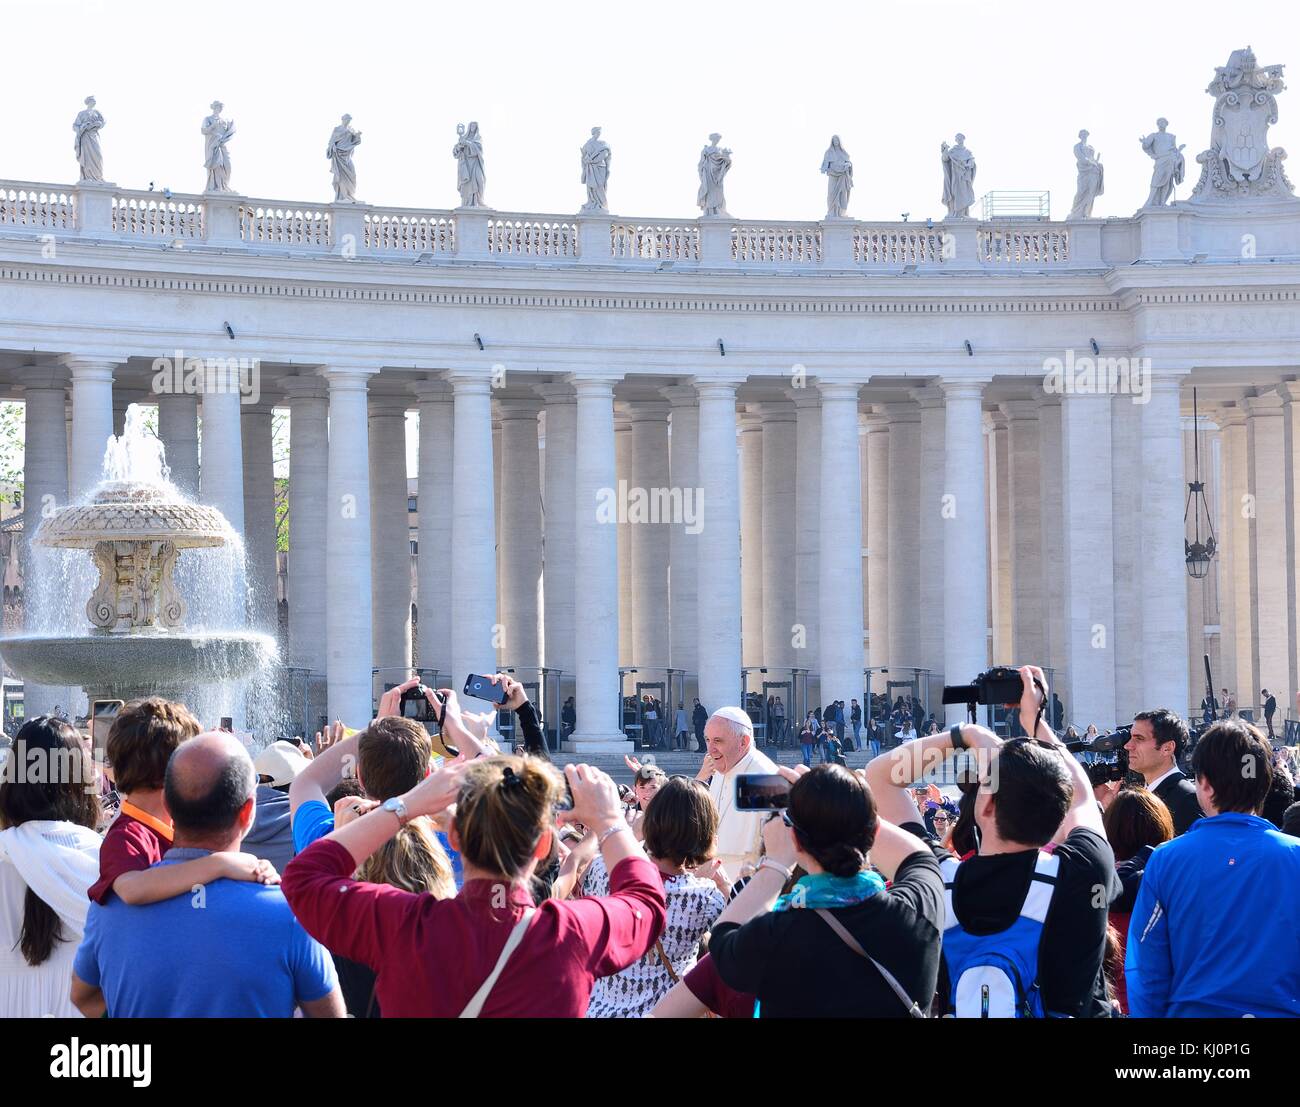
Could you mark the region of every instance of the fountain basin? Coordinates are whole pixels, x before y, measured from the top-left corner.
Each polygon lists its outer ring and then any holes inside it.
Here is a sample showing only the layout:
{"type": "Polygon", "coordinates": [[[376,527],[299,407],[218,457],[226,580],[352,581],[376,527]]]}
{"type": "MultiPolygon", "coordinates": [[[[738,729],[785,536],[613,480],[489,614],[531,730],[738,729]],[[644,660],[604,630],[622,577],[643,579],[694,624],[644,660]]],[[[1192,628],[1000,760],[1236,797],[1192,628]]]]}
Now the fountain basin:
{"type": "Polygon", "coordinates": [[[278,652],[272,636],[244,631],[210,633],[122,634],[89,634],[81,636],[50,636],[22,635],[0,639],[0,654],[17,675],[36,684],[120,690],[117,698],[128,699],[134,696],[235,679],[274,663],[278,652]]]}

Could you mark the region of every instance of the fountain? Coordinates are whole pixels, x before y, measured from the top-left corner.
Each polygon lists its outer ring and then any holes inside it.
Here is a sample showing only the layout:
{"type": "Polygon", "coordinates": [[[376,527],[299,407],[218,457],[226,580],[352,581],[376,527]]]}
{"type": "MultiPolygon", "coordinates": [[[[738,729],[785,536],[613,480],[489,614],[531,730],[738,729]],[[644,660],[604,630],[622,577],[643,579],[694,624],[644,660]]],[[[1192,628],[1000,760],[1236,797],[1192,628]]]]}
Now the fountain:
{"type": "MultiPolygon", "coordinates": [[[[31,540],[32,555],[48,559],[55,551],[85,549],[98,573],[98,581],[84,607],[88,627],[71,626],[50,610],[32,613],[45,622],[40,632],[0,639],[0,652],[13,671],[34,684],[82,687],[90,701],[160,695],[189,704],[230,707],[240,679],[256,671],[267,671],[277,658],[273,638],[243,628],[242,571],[223,582],[216,573],[203,574],[211,583],[207,615],[227,600],[225,623],[236,629],[186,629],[187,604],[175,578],[183,550],[242,550],[240,540],[218,510],[189,501],[169,482],[160,441],[145,429],[140,411],[132,407],[123,436],[109,440],[104,469],[106,477],[83,502],[52,510],[31,540]]],[[[197,582],[201,574],[183,571],[195,567],[182,565],[183,575],[197,582]]]]}

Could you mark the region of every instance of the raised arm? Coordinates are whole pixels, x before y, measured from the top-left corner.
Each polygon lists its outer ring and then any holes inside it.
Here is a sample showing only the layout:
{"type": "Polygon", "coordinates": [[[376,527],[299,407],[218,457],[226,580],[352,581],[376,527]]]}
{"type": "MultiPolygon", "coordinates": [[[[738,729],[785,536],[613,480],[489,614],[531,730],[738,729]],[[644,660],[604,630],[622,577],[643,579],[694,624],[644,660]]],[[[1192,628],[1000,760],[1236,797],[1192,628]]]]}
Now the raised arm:
{"type": "Polygon", "coordinates": [[[135,905],[151,904],[191,892],[194,888],[223,878],[267,884],[279,884],[279,874],[270,862],[245,853],[220,852],[172,865],[161,864],[142,870],[134,870],[123,873],[113,882],[112,889],[125,903],[135,905]]]}

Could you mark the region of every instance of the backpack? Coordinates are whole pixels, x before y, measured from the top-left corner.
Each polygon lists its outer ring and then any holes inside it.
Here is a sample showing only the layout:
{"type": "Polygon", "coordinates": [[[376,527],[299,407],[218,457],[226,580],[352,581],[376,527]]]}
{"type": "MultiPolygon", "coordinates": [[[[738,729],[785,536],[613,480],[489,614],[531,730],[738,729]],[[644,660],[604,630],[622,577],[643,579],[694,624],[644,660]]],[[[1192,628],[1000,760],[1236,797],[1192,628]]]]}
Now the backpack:
{"type": "Polygon", "coordinates": [[[965,930],[957,918],[953,904],[953,893],[959,862],[952,858],[940,864],[945,886],[946,919],[941,951],[948,970],[950,1011],[956,1018],[1047,1018],[1038,983],[1038,956],[1044,925],[1056,886],[1060,858],[1039,850],[1024,902],[1016,919],[1004,931],[988,935],[974,935],[965,930]]]}

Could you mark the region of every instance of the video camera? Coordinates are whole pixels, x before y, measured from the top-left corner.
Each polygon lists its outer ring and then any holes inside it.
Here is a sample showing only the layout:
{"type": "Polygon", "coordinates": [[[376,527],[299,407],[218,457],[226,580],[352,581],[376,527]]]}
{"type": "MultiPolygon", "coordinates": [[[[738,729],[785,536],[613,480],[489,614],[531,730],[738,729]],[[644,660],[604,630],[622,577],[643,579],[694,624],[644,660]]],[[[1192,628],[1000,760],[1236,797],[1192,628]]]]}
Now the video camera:
{"type": "Polygon", "coordinates": [[[1017,669],[998,666],[978,675],[969,685],[943,687],[942,704],[965,704],[972,709],[978,705],[1005,705],[1018,704],[1021,700],[1024,690],[1023,678],[1017,669]]]}
{"type": "Polygon", "coordinates": [[[1112,782],[1123,781],[1129,773],[1129,755],[1125,747],[1131,736],[1131,726],[1125,726],[1089,741],[1080,740],[1066,743],[1066,750],[1076,754],[1083,752],[1104,755],[1102,759],[1095,759],[1084,764],[1092,787],[1112,782]]]}

